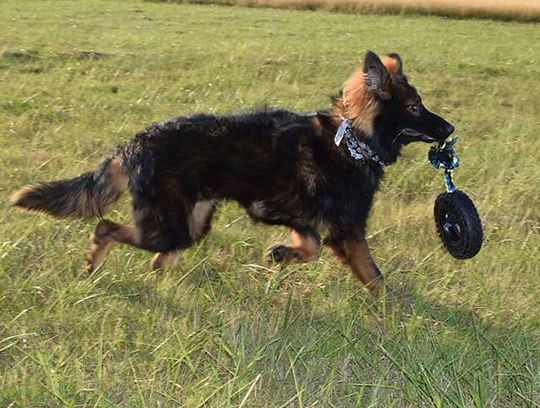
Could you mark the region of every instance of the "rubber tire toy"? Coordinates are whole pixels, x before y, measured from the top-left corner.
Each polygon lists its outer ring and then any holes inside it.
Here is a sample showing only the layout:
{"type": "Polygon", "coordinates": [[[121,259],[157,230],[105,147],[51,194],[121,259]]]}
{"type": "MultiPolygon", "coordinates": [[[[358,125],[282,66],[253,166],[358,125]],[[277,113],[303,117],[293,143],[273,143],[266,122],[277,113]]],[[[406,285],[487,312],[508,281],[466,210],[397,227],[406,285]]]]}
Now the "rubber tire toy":
{"type": "Polygon", "coordinates": [[[440,237],[449,253],[454,257],[458,259],[468,259],[473,257],[478,253],[481,248],[483,239],[483,231],[480,218],[478,214],[477,210],[472,201],[466,194],[459,190],[442,193],[436,198],[434,209],[434,214],[437,230],[440,237]]]}

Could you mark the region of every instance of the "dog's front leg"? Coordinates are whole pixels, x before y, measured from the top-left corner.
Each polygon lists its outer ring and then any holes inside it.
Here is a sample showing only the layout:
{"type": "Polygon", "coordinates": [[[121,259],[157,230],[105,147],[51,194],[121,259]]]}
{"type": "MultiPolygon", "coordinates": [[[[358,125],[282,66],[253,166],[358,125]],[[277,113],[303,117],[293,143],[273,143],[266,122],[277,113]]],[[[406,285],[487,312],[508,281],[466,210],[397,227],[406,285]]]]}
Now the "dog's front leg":
{"type": "Polygon", "coordinates": [[[354,274],[361,282],[369,293],[376,295],[382,294],[384,290],[384,284],[382,276],[378,268],[372,258],[365,238],[340,240],[331,238],[325,240],[325,244],[333,253],[338,259],[349,266],[354,274]]]}

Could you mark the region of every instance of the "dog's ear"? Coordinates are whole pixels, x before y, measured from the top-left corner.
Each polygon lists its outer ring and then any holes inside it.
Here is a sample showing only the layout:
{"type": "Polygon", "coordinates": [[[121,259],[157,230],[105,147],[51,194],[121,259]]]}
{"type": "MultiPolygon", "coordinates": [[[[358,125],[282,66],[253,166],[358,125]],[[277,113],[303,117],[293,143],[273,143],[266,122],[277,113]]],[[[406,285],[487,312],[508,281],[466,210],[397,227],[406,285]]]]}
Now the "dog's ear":
{"type": "Polygon", "coordinates": [[[373,52],[368,50],[365,56],[363,67],[365,89],[381,99],[386,100],[391,98],[390,87],[390,77],[385,67],[379,57],[373,52]]]}
{"type": "Polygon", "coordinates": [[[396,53],[390,53],[384,58],[383,63],[385,66],[388,72],[395,75],[403,76],[403,63],[401,57],[396,53]]]}

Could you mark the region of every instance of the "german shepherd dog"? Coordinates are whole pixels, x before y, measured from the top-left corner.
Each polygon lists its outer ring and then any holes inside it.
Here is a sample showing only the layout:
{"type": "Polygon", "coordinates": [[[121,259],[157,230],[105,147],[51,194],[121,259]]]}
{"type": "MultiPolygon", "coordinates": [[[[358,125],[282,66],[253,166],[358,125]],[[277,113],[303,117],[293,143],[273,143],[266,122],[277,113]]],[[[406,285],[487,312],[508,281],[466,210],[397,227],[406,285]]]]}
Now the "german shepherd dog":
{"type": "Polygon", "coordinates": [[[453,126],[425,108],[418,93],[404,75],[402,60],[395,52],[381,59],[375,53],[368,51],[360,68],[350,76],[331,108],[308,114],[301,114],[285,110],[264,109],[223,116],[203,114],[176,118],[150,126],[100,164],[97,170],[72,179],[42,183],[26,186],[12,196],[12,204],[27,210],[44,212],[57,217],[99,217],[86,258],[90,272],[98,268],[113,243],[126,244],[156,253],[152,261],[153,268],[167,268],[175,264],[181,251],[209,233],[213,213],[219,202],[228,199],[237,201],[254,220],[273,225],[282,225],[291,229],[291,243],[287,246],[277,246],[270,253],[275,261],[310,261],[317,257],[321,243],[319,232],[325,232],[323,244],[351,269],[368,291],[378,294],[384,287],[381,274],[370,255],[366,239],[366,222],[373,198],[383,174],[383,166],[395,162],[404,144],[417,141],[436,142],[445,140],[453,131],[453,126]],[[121,225],[102,218],[127,188],[131,192],[134,226],[121,225]]]}

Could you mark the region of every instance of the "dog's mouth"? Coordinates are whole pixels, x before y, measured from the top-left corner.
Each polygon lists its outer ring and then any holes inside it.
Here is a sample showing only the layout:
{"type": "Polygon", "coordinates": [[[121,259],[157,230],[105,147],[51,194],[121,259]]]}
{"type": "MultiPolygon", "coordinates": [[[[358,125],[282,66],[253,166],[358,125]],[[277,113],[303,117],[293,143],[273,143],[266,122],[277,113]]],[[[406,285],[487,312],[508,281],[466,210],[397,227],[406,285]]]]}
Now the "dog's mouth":
{"type": "Polygon", "coordinates": [[[405,136],[411,139],[410,141],[420,141],[429,143],[438,142],[438,140],[437,139],[422,132],[420,132],[410,128],[405,128],[401,130],[400,134],[401,136],[405,136]]]}

